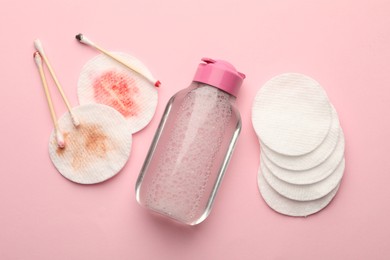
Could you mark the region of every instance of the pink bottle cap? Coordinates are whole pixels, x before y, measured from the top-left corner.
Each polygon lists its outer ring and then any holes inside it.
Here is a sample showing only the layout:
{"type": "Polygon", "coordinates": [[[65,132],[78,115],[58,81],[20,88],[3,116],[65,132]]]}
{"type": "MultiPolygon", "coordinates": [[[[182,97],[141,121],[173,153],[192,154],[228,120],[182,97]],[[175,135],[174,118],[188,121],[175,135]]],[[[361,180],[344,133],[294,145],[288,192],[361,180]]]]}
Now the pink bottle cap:
{"type": "Polygon", "coordinates": [[[246,76],[242,73],[238,72],[233,65],[228,62],[221,60],[215,60],[208,58],[202,58],[203,63],[199,64],[198,68],[194,77],[194,81],[204,83],[218,88],[234,96],[237,96],[238,91],[242,83],[246,76]]]}

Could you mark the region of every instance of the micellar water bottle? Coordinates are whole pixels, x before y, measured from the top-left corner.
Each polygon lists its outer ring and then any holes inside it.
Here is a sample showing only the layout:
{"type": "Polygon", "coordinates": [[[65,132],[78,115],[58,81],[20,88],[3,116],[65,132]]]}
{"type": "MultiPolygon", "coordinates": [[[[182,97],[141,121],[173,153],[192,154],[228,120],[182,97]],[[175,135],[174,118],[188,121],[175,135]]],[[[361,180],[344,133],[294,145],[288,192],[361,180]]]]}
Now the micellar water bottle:
{"type": "Polygon", "coordinates": [[[198,68],[193,81],[189,87],[180,91],[169,100],[137,181],[136,186],[136,197],[139,204],[151,210],[189,225],[195,225],[201,222],[208,216],[241,129],[241,122],[240,115],[234,104],[236,96],[245,76],[226,61],[204,58],[198,68]]]}

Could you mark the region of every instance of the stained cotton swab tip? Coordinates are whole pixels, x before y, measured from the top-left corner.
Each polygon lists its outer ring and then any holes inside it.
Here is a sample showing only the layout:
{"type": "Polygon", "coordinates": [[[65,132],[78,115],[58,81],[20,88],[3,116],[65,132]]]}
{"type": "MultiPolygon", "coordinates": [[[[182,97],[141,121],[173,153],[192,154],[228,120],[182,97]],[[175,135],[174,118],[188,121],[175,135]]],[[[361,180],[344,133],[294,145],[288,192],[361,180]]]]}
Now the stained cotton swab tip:
{"type": "Polygon", "coordinates": [[[55,134],[56,139],[58,147],[62,149],[65,148],[65,142],[64,137],[62,133],[59,129],[56,129],[55,134]]]}
{"type": "Polygon", "coordinates": [[[95,47],[95,44],[91,41],[85,36],[82,34],[80,33],[76,35],[75,38],[81,43],[88,45],[92,47],[95,47]]]}

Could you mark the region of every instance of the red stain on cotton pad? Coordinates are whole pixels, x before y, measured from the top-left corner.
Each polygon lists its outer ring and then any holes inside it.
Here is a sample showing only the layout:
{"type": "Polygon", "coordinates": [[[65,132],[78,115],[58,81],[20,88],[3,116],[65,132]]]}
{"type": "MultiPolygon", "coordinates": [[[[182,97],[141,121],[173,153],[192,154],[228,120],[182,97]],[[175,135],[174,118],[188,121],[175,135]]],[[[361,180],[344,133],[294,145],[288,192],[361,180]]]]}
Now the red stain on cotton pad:
{"type": "Polygon", "coordinates": [[[106,71],[101,74],[95,78],[93,85],[94,93],[94,97],[97,102],[108,105],[114,108],[126,117],[137,116],[139,109],[139,107],[136,101],[136,97],[139,93],[139,89],[136,85],[135,80],[127,75],[127,74],[115,71],[106,71]]]}

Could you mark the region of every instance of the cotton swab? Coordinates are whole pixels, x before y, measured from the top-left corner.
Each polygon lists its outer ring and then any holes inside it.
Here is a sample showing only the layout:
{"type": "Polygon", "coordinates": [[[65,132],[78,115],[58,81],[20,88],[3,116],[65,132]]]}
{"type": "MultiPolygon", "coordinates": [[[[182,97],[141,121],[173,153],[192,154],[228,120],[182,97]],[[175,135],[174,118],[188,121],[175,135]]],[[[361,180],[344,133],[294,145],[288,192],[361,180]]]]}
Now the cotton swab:
{"type": "Polygon", "coordinates": [[[75,36],[75,37],[79,42],[92,47],[98,50],[102,53],[116,61],[133,71],[134,71],[139,74],[152,83],[155,87],[159,87],[161,84],[161,82],[152,77],[146,75],[142,73],[139,69],[134,66],[129,64],[117,57],[116,57],[100,47],[90,40],[87,37],[80,33],[75,36]]]}
{"type": "Polygon", "coordinates": [[[59,148],[63,148],[65,147],[65,143],[63,135],[59,128],[51,97],[47,84],[46,78],[43,71],[42,60],[40,53],[37,50],[34,54],[34,56],[35,62],[38,68],[41,79],[43,85],[49,108],[52,120],[54,125],[57,144],[59,148]]]}
{"type": "Polygon", "coordinates": [[[75,127],[77,127],[80,123],[76,116],[72,113],[72,108],[64,92],[62,87],[57,78],[52,67],[45,54],[42,43],[38,38],[34,42],[35,49],[40,53],[40,55],[47,66],[50,73],[63,99],[71,117],[72,122],[75,127]]]}

